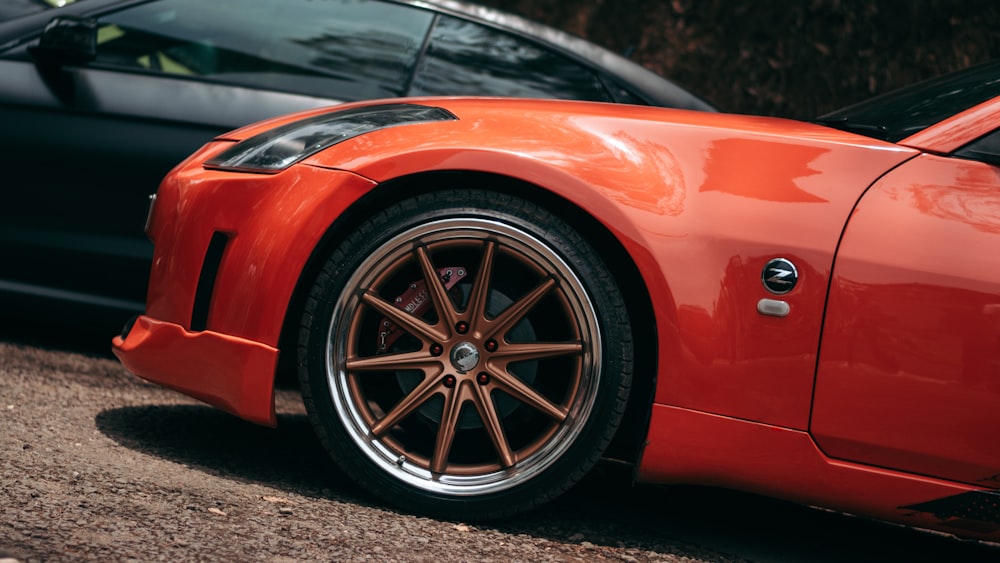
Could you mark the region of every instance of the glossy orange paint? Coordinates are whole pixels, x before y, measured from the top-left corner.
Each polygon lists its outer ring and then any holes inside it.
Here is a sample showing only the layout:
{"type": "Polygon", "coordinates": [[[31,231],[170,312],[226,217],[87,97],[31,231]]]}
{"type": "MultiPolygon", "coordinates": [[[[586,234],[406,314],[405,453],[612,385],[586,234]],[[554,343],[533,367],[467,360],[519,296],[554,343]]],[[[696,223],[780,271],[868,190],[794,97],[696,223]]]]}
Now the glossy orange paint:
{"type": "MultiPolygon", "coordinates": [[[[993,314],[998,299],[1000,218],[996,167],[920,154],[916,146],[943,148],[960,136],[937,131],[904,147],[791,120],[585,103],[532,100],[407,99],[448,108],[458,120],[383,129],[339,143],[278,174],[250,174],[205,170],[200,164],[233,142],[318,111],[284,117],[232,132],[179,165],[162,184],[148,232],[156,245],[146,314],[127,338],[114,340],[115,351],[131,371],[260,423],[273,424],[273,375],[283,323],[298,282],[319,241],[360,198],[396,180],[436,171],[475,171],[519,180],[555,195],[598,220],[629,254],[650,294],[656,325],[656,372],[635,374],[656,380],[654,404],[638,479],[729,486],[932,528],[949,529],[938,517],[910,507],[938,498],[996,489],[1000,460],[988,432],[997,427],[999,334],[993,314]],[[214,232],[227,236],[205,331],[191,331],[191,316],[202,263],[214,232]],[[760,280],[765,263],[776,256],[793,260],[801,277],[795,290],[781,297],[767,293],[760,280]],[[757,312],[761,298],[783,299],[791,311],[783,318],[757,312]],[[918,260],[902,238],[908,228],[928,235],[918,260]],[[958,325],[952,333],[939,334],[940,320],[958,325]],[[948,406],[943,396],[963,405],[962,413],[948,406]],[[224,353],[230,368],[217,365],[224,353]]],[[[963,534],[1000,540],[995,529],[963,534]]]]}
{"type": "Polygon", "coordinates": [[[925,129],[900,141],[900,145],[906,146],[937,154],[948,154],[1000,127],[1000,97],[986,102],[925,129]]]}
{"type": "Polygon", "coordinates": [[[277,347],[286,308],[303,267],[327,229],[348,206],[374,186],[373,182],[350,173],[307,167],[295,167],[276,175],[258,174],[254,175],[203,170],[199,162],[226,147],[226,143],[215,143],[206,149],[188,166],[179,167],[160,187],[148,234],[155,244],[147,301],[147,315],[189,328],[201,265],[213,234],[219,231],[230,238],[215,283],[214,294],[226,296],[213,301],[208,318],[208,329],[277,347]]]}
{"type": "Polygon", "coordinates": [[[924,155],[894,170],[866,193],[847,227],[835,266],[818,374],[811,430],[823,451],[833,457],[982,486],[1000,486],[1000,449],[995,432],[1000,426],[1000,371],[1000,173],[996,167],[978,162],[924,155]]]}
{"type": "Polygon", "coordinates": [[[273,396],[273,383],[278,354],[277,349],[255,342],[211,331],[191,332],[176,324],[163,322],[147,316],[139,316],[126,340],[119,336],[113,339],[113,350],[128,370],[151,381],[179,391],[255,423],[272,426],[276,424],[273,396]]]}
{"type": "Polygon", "coordinates": [[[983,523],[952,514],[951,507],[935,510],[932,502],[953,503],[959,513],[977,501],[977,494],[987,498],[994,506],[978,507],[986,511],[995,510],[995,502],[990,495],[996,487],[979,487],[830,458],[818,448],[809,433],[662,405],[655,405],[650,424],[649,444],[642,459],[638,480],[659,483],[695,483],[752,492],[799,503],[864,515],[915,527],[949,532],[961,536],[1000,541],[1000,527],[984,527],[983,523]]]}
{"type": "Polygon", "coordinates": [[[823,309],[834,252],[843,226],[861,192],[884,171],[915,155],[914,151],[817,126],[785,120],[632,107],[621,109],[599,104],[554,104],[542,101],[508,101],[500,106],[487,101],[465,100],[443,104],[460,119],[444,124],[387,129],[333,147],[305,161],[312,165],[348,169],[379,182],[428,170],[474,170],[518,178],[557,194],[602,222],[629,250],[653,296],[659,340],[656,402],[806,430],[823,309]],[[785,297],[794,312],[784,319],[762,316],[755,309],[758,300],[769,296],[760,283],[761,271],[770,257],[792,257],[804,272],[798,289],[785,297]]]}
{"type": "MultiPolygon", "coordinates": [[[[801,429],[806,429],[828,277],[840,230],[861,191],[883,171],[914,155],[914,151],[807,124],[784,120],[596,104],[537,101],[450,100],[444,105],[459,117],[457,121],[384,129],[337,145],[280,174],[258,175],[205,171],[198,164],[222,148],[210,147],[178,169],[161,188],[151,235],[157,245],[148,300],[149,315],[187,326],[200,266],[213,231],[228,233],[231,240],[214,292],[227,298],[213,302],[208,328],[275,346],[294,286],[317,241],[345,208],[376,184],[425,171],[471,170],[515,177],[553,192],[600,220],[630,250],[654,298],[660,340],[657,402],[801,429]],[[766,260],[780,255],[796,260],[805,275],[795,292],[785,297],[794,312],[783,320],[757,314],[756,301],[768,296],[759,282],[766,260]],[[160,235],[156,225],[169,224],[169,237],[160,235]]],[[[226,136],[240,139],[262,130],[254,126],[226,136]]]]}
{"type": "MultiPolygon", "coordinates": [[[[649,288],[656,309],[659,364],[657,402],[800,429],[807,427],[822,312],[833,255],[842,226],[861,192],[885,170],[913,156],[914,151],[817,126],[784,120],[596,104],[540,101],[440,100],[459,120],[385,129],[341,143],[277,175],[204,171],[199,164],[225,145],[210,146],[181,166],[161,186],[151,229],[156,248],[148,298],[148,315],[187,327],[202,259],[213,232],[224,232],[232,239],[216,281],[216,295],[209,316],[208,329],[275,346],[293,287],[318,240],[344,209],[376,184],[430,170],[472,170],[514,177],[551,191],[600,220],[631,252],[649,288]],[[767,295],[759,281],[766,260],[780,255],[796,260],[803,273],[799,287],[785,298],[794,313],[783,319],[759,315],[755,303],[767,295]]],[[[242,138],[263,130],[251,126],[226,137],[242,138]]]]}
{"type": "Polygon", "coordinates": [[[183,392],[246,419],[266,425],[274,425],[273,389],[278,353],[277,347],[286,309],[304,265],[328,227],[347,206],[373,187],[373,183],[353,174],[300,166],[276,175],[250,175],[202,170],[201,162],[230,144],[217,141],[208,145],[176,168],[161,184],[147,230],[155,245],[146,309],[127,340],[115,338],[113,352],[134,374],[183,392]],[[213,294],[227,297],[212,299],[205,332],[191,332],[191,318],[201,267],[212,237],[218,231],[230,239],[215,282],[213,294]]]}

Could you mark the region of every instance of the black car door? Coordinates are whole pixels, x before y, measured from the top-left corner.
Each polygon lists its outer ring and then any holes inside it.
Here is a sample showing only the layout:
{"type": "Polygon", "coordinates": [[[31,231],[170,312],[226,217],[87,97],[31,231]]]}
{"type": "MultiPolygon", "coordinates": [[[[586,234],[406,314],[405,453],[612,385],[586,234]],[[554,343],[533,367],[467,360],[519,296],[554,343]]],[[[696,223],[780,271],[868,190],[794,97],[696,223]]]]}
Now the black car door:
{"type": "Polygon", "coordinates": [[[32,58],[26,45],[0,55],[0,163],[8,175],[0,194],[0,302],[6,314],[23,310],[50,319],[86,316],[104,315],[118,323],[143,309],[151,248],[142,231],[149,196],[172,167],[215,135],[266,117],[347,100],[401,95],[434,16],[430,12],[382,2],[285,0],[160,0],[97,16],[97,59],[78,65],[42,65],[32,58]]]}

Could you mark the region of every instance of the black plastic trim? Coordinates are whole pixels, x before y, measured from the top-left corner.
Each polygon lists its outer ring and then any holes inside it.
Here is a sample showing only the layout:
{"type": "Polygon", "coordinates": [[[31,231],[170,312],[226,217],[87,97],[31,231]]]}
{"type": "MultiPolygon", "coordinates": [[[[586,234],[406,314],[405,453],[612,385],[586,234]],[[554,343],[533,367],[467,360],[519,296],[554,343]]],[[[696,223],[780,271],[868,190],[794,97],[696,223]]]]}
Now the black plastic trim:
{"type": "Polygon", "coordinates": [[[226,233],[215,232],[208,246],[199,277],[192,312],[191,324],[190,329],[197,332],[206,330],[215,282],[225,250],[229,241],[229,237],[226,233]]]}

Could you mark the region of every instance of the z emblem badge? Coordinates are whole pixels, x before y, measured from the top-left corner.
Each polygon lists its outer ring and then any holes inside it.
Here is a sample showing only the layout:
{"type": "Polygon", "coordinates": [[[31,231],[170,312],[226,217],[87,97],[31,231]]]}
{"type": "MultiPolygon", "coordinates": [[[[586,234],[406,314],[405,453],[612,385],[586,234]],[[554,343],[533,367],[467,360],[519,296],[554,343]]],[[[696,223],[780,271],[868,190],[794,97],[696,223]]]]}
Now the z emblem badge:
{"type": "Polygon", "coordinates": [[[788,293],[796,286],[798,279],[798,273],[796,268],[792,262],[784,258],[776,258],[769,261],[763,269],[762,276],[762,282],[766,289],[773,294],[780,295],[788,293]]]}

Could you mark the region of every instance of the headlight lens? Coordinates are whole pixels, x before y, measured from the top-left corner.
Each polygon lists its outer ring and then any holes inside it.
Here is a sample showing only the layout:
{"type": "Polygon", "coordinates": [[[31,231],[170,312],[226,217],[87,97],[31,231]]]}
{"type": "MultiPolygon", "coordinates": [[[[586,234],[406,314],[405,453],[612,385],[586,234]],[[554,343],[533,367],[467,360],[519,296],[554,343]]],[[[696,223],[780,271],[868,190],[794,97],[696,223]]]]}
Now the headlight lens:
{"type": "Polygon", "coordinates": [[[267,173],[274,173],[285,169],[297,162],[335,144],[372,131],[399,125],[458,119],[453,114],[442,108],[412,104],[387,104],[351,109],[319,115],[284,125],[240,142],[204,164],[208,168],[267,173]]]}

